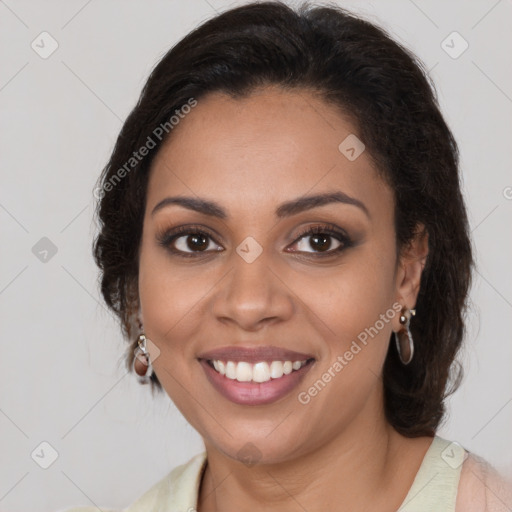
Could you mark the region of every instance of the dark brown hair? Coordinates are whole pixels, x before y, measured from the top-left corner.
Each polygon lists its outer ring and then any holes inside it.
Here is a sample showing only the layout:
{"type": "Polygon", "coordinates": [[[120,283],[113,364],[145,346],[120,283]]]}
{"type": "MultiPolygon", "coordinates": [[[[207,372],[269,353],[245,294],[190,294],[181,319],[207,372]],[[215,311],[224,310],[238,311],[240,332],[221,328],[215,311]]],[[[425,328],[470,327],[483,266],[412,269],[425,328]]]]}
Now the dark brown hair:
{"type": "MultiPolygon", "coordinates": [[[[419,222],[425,226],[429,236],[429,253],[424,271],[411,329],[415,344],[414,360],[406,367],[400,363],[394,343],[390,343],[383,373],[386,417],[397,431],[408,437],[434,435],[445,413],[444,399],[460,385],[462,371],[455,358],[464,337],[464,323],[473,262],[466,210],[461,192],[457,145],[439,110],[435,89],[421,63],[382,29],[338,7],[303,5],[295,10],[280,3],[265,2],[250,4],[229,10],[204,23],[171,48],[152,71],[134,108],[123,125],[111,157],[100,178],[98,211],[99,233],[94,243],[94,257],[101,271],[101,291],[107,304],[118,316],[125,336],[132,342],[124,359],[131,369],[137,331],[133,316],[138,307],[138,261],[149,172],[152,160],[166,137],[156,138],[154,132],[193,98],[197,101],[212,91],[223,92],[235,98],[247,96],[258,87],[268,85],[312,91],[349,116],[382,176],[394,191],[396,243],[397,250],[404,249],[412,239],[419,222]],[[130,160],[137,149],[147,144],[150,136],[157,145],[143,158],[130,160]]],[[[152,375],[152,389],[162,389],[157,377],[152,375]]]]}

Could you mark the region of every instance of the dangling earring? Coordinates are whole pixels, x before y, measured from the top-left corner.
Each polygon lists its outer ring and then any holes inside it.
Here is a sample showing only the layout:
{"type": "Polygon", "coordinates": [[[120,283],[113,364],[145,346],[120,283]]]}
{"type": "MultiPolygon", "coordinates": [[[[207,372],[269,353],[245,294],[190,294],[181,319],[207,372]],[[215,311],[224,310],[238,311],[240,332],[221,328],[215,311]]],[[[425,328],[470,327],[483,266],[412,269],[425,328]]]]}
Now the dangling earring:
{"type": "Polygon", "coordinates": [[[133,371],[137,374],[139,383],[143,384],[147,384],[150,382],[153,371],[148,351],[146,345],[146,337],[144,334],[140,334],[137,343],[138,345],[135,351],[133,363],[133,371]]]}
{"type": "Polygon", "coordinates": [[[403,365],[408,365],[412,360],[414,353],[414,344],[411,332],[409,327],[411,318],[416,314],[416,310],[412,309],[408,310],[404,307],[401,312],[399,321],[403,328],[394,333],[397,350],[401,361],[403,365]]]}

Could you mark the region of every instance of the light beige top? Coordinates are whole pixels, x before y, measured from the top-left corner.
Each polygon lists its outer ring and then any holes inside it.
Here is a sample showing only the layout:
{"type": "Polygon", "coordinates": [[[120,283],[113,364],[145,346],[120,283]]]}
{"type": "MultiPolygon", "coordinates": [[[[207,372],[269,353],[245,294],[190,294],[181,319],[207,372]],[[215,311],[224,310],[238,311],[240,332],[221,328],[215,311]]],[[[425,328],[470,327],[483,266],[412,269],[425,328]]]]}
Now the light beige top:
{"type": "MultiPolygon", "coordinates": [[[[460,444],[435,436],[425,455],[411,487],[398,512],[512,512],[512,481],[508,481],[483,459],[464,449],[460,444]]],[[[175,468],[146,492],[130,506],[119,512],[196,512],[198,494],[203,472],[206,466],[206,452],[202,452],[183,464],[175,468]]],[[[65,512],[98,512],[98,507],[81,507],[66,510],[65,512]]],[[[101,507],[103,512],[115,512],[114,510],[101,507]]]]}

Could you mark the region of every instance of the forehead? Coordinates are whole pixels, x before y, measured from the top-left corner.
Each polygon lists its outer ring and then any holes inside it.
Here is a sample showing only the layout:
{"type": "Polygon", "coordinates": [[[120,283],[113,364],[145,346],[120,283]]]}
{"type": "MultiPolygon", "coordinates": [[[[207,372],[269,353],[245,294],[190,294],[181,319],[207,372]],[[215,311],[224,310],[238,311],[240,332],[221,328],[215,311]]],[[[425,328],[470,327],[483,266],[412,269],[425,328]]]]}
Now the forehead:
{"type": "MultiPolygon", "coordinates": [[[[257,207],[260,212],[267,207],[273,209],[276,203],[307,194],[338,190],[371,204],[377,202],[386,207],[386,201],[392,201],[390,190],[383,190],[384,184],[377,174],[366,150],[355,159],[349,159],[344,152],[347,140],[350,145],[359,144],[355,127],[339,110],[305,90],[286,91],[275,87],[267,87],[238,100],[221,93],[212,93],[199,100],[196,106],[182,118],[158,153],[152,165],[147,204],[149,209],[166,195],[195,195],[222,203],[235,214],[257,207]]],[[[378,208],[378,204],[368,208],[378,208]]]]}

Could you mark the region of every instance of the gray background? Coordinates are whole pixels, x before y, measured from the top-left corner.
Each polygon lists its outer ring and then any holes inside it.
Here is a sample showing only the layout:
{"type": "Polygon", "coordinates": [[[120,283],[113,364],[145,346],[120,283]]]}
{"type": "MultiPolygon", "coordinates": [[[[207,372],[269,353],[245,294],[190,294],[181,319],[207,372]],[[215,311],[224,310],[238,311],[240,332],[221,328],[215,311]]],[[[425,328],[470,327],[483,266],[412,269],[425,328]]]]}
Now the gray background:
{"type": "MultiPolygon", "coordinates": [[[[147,388],[138,385],[119,362],[124,346],[118,328],[100,300],[90,246],[94,230],[92,189],[126,115],[134,105],[150,69],[171,45],[202,21],[235,3],[218,0],[162,1],[92,0],[39,2],[0,0],[0,45],[1,167],[0,212],[1,234],[0,298],[2,349],[0,360],[0,511],[52,511],[82,504],[124,508],[169,471],[203,449],[201,440],[165,395],[153,400],[147,388]],[[40,32],[48,31],[60,47],[45,60],[31,48],[32,41],[49,49],[49,39],[41,43],[40,32]],[[59,455],[47,470],[39,466],[49,462],[52,449],[39,446],[45,440],[59,455]],[[57,249],[56,254],[40,252],[49,246],[46,236],[57,249]]],[[[478,261],[467,344],[459,360],[467,367],[463,387],[449,400],[449,415],[439,435],[459,442],[512,476],[512,354],[511,331],[512,285],[510,277],[512,196],[511,153],[512,74],[510,65],[512,4],[511,0],[458,2],[397,0],[382,2],[338,2],[389,29],[395,37],[419,55],[437,84],[441,107],[461,147],[464,186],[478,261]],[[441,43],[456,30],[470,46],[458,59],[447,54],[441,43]]],[[[462,39],[448,39],[452,54],[462,48],[462,39]]]]}

